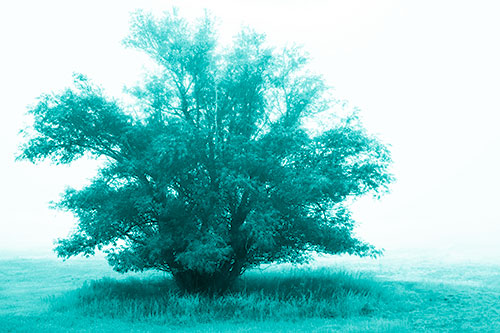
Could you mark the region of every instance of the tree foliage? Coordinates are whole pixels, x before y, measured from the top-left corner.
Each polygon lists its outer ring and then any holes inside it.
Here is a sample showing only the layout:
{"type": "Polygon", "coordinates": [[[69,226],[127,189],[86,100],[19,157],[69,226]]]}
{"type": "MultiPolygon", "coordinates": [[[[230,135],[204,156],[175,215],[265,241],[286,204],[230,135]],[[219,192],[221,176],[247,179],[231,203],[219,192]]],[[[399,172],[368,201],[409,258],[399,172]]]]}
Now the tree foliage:
{"type": "Polygon", "coordinates": [[[353,236],[353,222],[346,203],[351,199],[368,193],[381,194],[393,178],[388,172],[391,157],[386,147],[367,133],[354,115],[330,124],[322,124],[327,129],[314,134],[304,125],[307,120],[319,116],[330,107],[325,95],[326,88],[321,78],[307,71],[307,57],[296,48],[277,50],[266,45],[264,36],[247,29],[235,37],[231,47],[222,48],[218,45],[213,22],[208,16],[193,25],[171,13],[159,18],[140,12],[134,15],[126,45],[144,52],[157,64],[156,70],[146,75],[143,83],[128,90],[135,98],[134,111],[109,98],[83,75],[75,75],[75,86],[60,93],[43,95],[30,110],[34,120],[19,158],[35,162],[46,159],[65,164],[86,155],[104,160],[103,166],[90,185],[80,190],[68,189],[56,207],[72,212],[79,221],[77,228],[68,238],[58,240],[56,250],[59,256],[92,255],[96,249],[104,249],[112,266],[119,271],[157,269],[171,272],[180,287],[189,291],[224,292],[246,268],[269,262],[301,262],[312,251],[332,254],[347,253],[372,256],[377,250],[353,236]]]}

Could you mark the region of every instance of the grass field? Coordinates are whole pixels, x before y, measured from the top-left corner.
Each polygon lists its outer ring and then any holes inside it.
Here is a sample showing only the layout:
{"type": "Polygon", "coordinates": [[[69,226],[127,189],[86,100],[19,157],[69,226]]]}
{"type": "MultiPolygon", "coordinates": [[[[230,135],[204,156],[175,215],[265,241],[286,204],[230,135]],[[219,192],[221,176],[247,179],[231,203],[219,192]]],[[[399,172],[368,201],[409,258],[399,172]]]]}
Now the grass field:
{"type": "Polygon", "coordinates": [[[322,332],[410,332],[415,331],[500,332],[500,265],[492,263],[454,262],[401,258],[361,259],[345,257],[319,260],[315,265],[296,267],[284,265],[247,272],[231,292],[223,297],[216,298],[179,294],[168,275],[153,273],[119,275],[111,270],[103,259],[74,259],[64,262],[54,259],[22,259],[0,260],[0,332],[166,332],[170,331],[219,332],[284,332],[299,331],[322,332]]]}

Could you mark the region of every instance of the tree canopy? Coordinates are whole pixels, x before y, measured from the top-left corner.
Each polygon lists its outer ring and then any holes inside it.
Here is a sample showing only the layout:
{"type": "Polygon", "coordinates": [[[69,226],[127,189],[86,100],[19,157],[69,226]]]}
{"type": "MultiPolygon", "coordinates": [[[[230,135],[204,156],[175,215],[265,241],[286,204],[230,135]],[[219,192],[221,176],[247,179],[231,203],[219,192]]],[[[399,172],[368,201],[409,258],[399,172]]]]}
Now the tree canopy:
{"type": "Polygon", "coordinates": [[[321,131],[312,131],[305,125],[309,119],[320,117],[331,107],[326,95],[327,89],[320,76],[309,73],[307,57],[297,48],[278,49],[267,46],[264,35],[246,29],[236,36],[231,46],[221,47],[218,43],[213,21],[208,15],[193,24],[172,13],[159,18],[139,11],[133,17],[130,34],[123,43],[129,47],[145,52],[157,64],[154,70],[144,76],[144,82],[129,90],[136,104],[127,106],[105,95],[101,88],[82,75],[75,75],[74,86],[61,92],[43,95],[29,111],[34,120],[19,157],[35,163],[45,159],[66,164],[84,156],[102,159],[102,166],[90,185],[79,190],[67,189],[56,207],[72,212],[78,220],[77,228],[67,238],[59,239],[55,250],[59,256],[92,255],[98,249],[105,249],[110,264],[118,271],[156,269],[170,272],[181,289],[197,292],[223,292],[247,269],[263,263],[304,261],[311,251],[332,254],[347,253],[372,256],[377,250],[353,236],[354,222],[349,211],[348,200],[369,193],[377,195],[385,192],[393,177],[388,171],[391,161],[388,149],[376,137],[369,135],[354,114],[323,125],[321,131]]]}

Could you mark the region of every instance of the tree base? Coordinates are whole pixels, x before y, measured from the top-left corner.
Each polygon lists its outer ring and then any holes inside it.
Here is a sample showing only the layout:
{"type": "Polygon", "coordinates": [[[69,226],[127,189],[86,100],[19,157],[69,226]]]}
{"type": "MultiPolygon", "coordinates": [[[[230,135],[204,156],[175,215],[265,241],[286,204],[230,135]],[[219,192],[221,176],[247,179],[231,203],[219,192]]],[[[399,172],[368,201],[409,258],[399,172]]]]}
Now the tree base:
{"type": "Polygon", "coordinates": [[[175,281],[178,287],[183,291],[189,293],[195,293],[211,295],[220,295],[226,292],[234,283],[239,275],[234,276],[231,272],[214,272],[212,273],[200,272],[192,270],[177,271],[173,275],[175,281]]]}

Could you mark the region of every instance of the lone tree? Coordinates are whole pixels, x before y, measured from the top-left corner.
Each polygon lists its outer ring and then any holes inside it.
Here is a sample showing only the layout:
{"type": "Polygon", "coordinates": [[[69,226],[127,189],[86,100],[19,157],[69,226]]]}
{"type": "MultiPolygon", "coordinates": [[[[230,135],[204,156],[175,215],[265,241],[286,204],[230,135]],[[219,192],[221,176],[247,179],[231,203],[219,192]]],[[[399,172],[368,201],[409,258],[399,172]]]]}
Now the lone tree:
{"type": "Polygon", "coordinates": [[[127,107],[105,96],[101,89],[82,75],[75,75],[74,87],[57,94],[42,95],[29,111],[35,122],[25,130],[27,138],[18,157],[35,163],[46,159],[65,165],[83,156],[98,158],[104,163],[90,185],[80,190],[68,189],[56,206],[73,213],[80,223],[68,238],[58,240],[55,251],[64,258],[80,254],[91,255],[98,249],[106,251],[109,263],[119,272],[155,269],[170,272],[181,289],[191,292],[223,293],[247,269],[263,263],[280,262],[303,262],[311,251],[332,254],[348,253],[362,255],[378,254],[373,247],[355,238],[352,232],[354,224],[346,203],[350,199],[370,192],[377,195],[385,191],[392,178],[388,171],[390,157],[387,148],[364,130],[356,116],[349,116],[321,126],[323,130],[308,130],[306,122],[330,109],[321,77],[309,74],[306,68],[307,60],[297,49],[276,50],[265,46],[264,36],[244,29],[229,48],[218,47],[212,19],[205,17],[193,25],[173,13],[160,18],[140,12],[134,15],[129,36],[123,43],[148,54],[156,64],[155,70],[146,76],[143,84],[129,90],[137,104],[127,107]]]}

